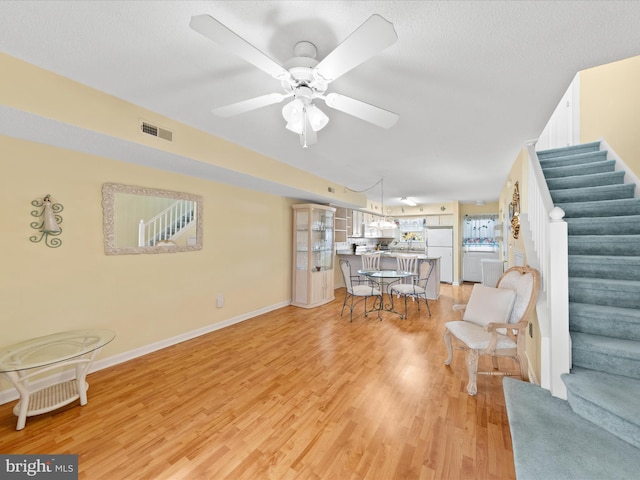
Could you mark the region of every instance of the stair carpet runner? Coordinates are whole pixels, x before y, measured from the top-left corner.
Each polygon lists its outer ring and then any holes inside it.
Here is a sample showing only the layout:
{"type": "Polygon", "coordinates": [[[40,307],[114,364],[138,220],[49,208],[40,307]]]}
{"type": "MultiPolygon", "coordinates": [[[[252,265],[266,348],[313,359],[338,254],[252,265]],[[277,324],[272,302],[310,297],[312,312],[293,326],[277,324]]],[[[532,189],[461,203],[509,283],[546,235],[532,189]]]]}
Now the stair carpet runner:
{"type": "Polygon", "coordinates": [[[569,311],[569,326],[572,345],[572,371],[563,376],[569,403],[574,412],[640,449],[640,198],[634,198],[635,184],[624,184],[625,171],[615,171],[615,160],[607,160],[607,151],[600,151],[600,143],[596,142],[577,146],[538,152],[538,157],[554,204],[564,210],[568,227],[569,311]]]}
{"type": "Polygon", "coordinates": [[[535,385],[506,378],[503,384],[513,443],[516,472],[519,480],[547,478],[561,479],[640,478],[640,198],[634,198],[636,184],[624,184],[625,171],[616,171],[616,161],[607,159],[607,151],[600,151],[600,141],[588,144],[542,151],[537,153],[554,205],[563,209],[568,227],[569,325],[572,348],[572,367],[570,373],[561,376],[567,389],[567,401],[552,397],[549,392],[535,385]]]}

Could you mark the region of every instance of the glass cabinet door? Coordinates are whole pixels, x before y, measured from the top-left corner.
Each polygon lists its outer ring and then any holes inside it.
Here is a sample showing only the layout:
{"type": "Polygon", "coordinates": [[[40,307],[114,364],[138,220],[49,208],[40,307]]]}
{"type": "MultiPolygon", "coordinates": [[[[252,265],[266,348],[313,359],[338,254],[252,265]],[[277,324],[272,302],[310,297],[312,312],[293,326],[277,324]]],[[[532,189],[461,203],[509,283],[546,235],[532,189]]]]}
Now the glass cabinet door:
{"type": "Polygon", "coordinates": [[[297,209],[295,218],[296,256],[296,269],[318,271],[333,269],[334,225],[334,211],[317,208],[297,209]]]}
{"type": "Polygon", "coordinates": [[[312,251],[310,267],[317,271],[333,269],[333,219],[334,211],[313,209],[311,214],[312,216],[311,241],[311,251],[312,251]]]}
{"type": "Polygon", "coordinates": [[[296,239],[296,270],[309,270],[309,220],[310,212],[307,210],[297,210],[295,217],[296,239]]]}

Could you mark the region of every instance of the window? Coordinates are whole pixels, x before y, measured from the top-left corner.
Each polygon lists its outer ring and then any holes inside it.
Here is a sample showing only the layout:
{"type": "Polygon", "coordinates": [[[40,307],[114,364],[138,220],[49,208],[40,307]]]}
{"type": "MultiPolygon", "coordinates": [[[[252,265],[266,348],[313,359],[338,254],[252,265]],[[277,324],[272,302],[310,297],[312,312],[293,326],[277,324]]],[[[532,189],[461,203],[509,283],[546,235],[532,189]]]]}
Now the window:
{"type": "Polygon", "coordinates": [[[498,240],[496,236],[500,235],[500,231],[496,232],[496,227],[498,223],[498,215],[483,214],[485,215],[466,215],[463,224],[463,245],[468,246],[479,245],[498,246],[498,240]]]}

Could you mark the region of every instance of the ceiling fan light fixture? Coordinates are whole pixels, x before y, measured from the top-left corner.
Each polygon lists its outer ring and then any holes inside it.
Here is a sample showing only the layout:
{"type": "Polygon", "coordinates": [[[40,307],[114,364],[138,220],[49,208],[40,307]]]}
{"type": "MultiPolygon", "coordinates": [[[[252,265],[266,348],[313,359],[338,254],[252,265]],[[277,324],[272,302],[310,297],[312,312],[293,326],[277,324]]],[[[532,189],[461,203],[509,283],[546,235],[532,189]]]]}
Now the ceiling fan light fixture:
{"type": "Polygon", "coordinates": [[[308,119],[311,128],[316,132],[325,127],[329,121],[329,117],[317,107],[311,103],[305,105],[304,101],[299,99],[295,99],[284,106],[282,110],[283,117],[287,121],[286,128],[291,131],[298,134],[303,134],[305,121],[308,119]]]}
{"type": "Polygon", "coordinates": [[[311,127],[315,132],[319,131],[327,125],[329,121],[329,117],[323,112],[319,108],[312,104],[311,104],[306,107],[306,113],[308,117],[311,127]]]}
{"type": "Polygon", "coordinates": [[[282,112],[284,119],[287,121],[286,128],[291,131],[298,134],[302,134],[304,126],[303,104],[301,100],[295,99],[283,107],[282,112]]]}

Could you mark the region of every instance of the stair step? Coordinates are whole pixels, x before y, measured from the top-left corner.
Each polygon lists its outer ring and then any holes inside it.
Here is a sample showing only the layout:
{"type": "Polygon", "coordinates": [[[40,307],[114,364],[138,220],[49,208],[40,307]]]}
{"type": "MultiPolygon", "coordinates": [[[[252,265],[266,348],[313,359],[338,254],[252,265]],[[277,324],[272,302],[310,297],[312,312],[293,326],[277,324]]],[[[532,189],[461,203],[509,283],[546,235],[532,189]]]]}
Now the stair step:
{"type": "Polygon", "coordinates": [[[640,380],[633,379],[625,376],[614,375],[578,367],[573,369],[570,374],[565,374],[561,377],[567,388],[568,402],[574,412],[636,447],[640,449],[640,404],[637,400],[640,396],[640,380]]]}
{"type": "Polygon", "coordinates": [[[566,218],[569,235],[631,235],[640,234],[640,215],[629,215],[625,216],[605,217],[588,217],[566,218]]]}
{"type": "Polygon", "coordinates": [[[572,361],[573,367],[579,367],[634,378],[640,381],[640,343],[636,341],[577,332],[571,332],[572,348],[572,361]]]}
{"type": "Polygon", "coordinates": [[[630,215],[640,215],[640,198],[633,198],[631,199],[605,200],[601,201],[583,202],[557,203],[556,205],[564,210],[566,218],[591,217],[625,216],[630,215]]]}
{"type": "Polygon", "coordinates": [[[620,184],[616,185],[595,186],[579,188],[553,190],[549,190],[554,203],[563,203],[608,200],[634,198],[635,184],[620,184]]]}
{"type": "Polygon", "coordinates": [[[624,308],[613,306],[596,305],[571,302],[569,305],[569,327],[572,332],[587,333],[602,336],[606,336],[631,340],[640,341],[640,310],[624,308]]]}
{"type": "Polygon", "coordinates": [[[599,151],[580,153],[570,155],[566,155],[542,159],[539,158],[541,167],[544,171],[545,169],[566,166],[584,165],[595,162],[607,161],[607,150],[599,151]]]}
{"type": "Polygon", "coordinates": [[[548,168],[543,170],[544,178],[549,178],[568,177],[572,176],[602,173],[615,171],[615,160],[608,160],[606,161],[594,162],[584,165],[548,168]]]}
{"type": "Polygon", "coordinates": [[[637,478],[640,471],[640,450],[573,412],[567,401],[554,397],[546,390],[536,385],[511,378],[504,378],[503,383],[505,401],[511,433],[516,474],[517,480],[566,479],[628,479],[637,478]]]}
{"type": "Polygon", "coordinates": [[[570,255],[598,255],[609,256],[618,255],[623,257],[628,256],[640,256],[640,235],[570,235],[568,238],[568,251],[570,255]]]}
{"type": "Polygon", "coordinates": [[[583,277],[599,279],[635,280],[640,282],[640,256],[597,255],[570,255],[568,259],[568,265],[569,277],[583,277]]]}
{"type": "Polygon", "coordinates": [[[623,184],[625,173],[623,170],[609,172],[583,175],[577,175],[565,177],[551,178],[547,179],[548,188],[551,190],[555,190],[575,188],[582,188],[594,186],[613,185],[623,184]]]}
{"type": "Polygon", "coordinates": [[[569,301],[572,302],[613,306],[638,309],[640,308],[640,282],[632,280],[607,280],[579,277],[569,277],[569,301]]]}
{"type": "Polygon", "coordinates": [[[566,147],[562,147],[551,149],[544,150],[536,152],[539,160],[547,159],[557,157],[590,152],[599,151],[600,147],[600,143],[598,140],[597,142],[593,142],[582,144],[566,147]]]}

